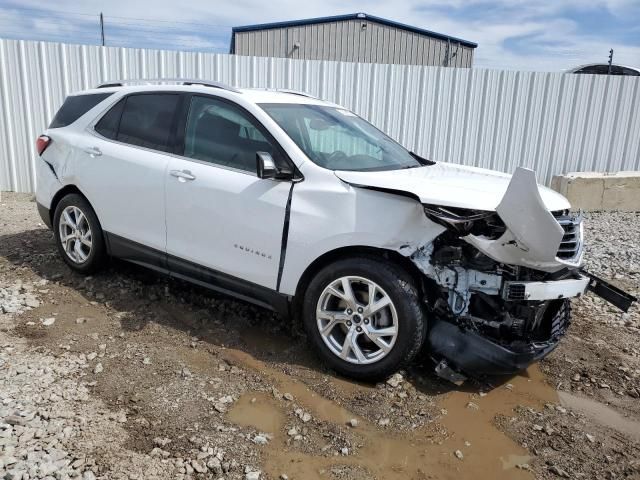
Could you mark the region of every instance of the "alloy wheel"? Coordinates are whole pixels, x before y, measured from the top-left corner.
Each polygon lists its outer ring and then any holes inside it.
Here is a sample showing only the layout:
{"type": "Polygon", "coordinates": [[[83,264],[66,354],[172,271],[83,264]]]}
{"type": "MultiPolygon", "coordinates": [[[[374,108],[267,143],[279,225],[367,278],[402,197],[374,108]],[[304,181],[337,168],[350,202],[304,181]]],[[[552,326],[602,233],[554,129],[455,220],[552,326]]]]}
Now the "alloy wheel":
{"type": "Polygon", "coordinates": [[[80,264],[85,262],[91,253],[92,245],[92,232],[87,218],[83,212],[76,206],[68,206],[62,212],[59,222],[59,229],[60,241],[67,256],[75,263],[80,264]]]}
{"type": "Polygon", "coordinates": [[[366,278],[355,276],[346,276],[333,281],[324,289],[319,298],[316,309],[317,326],[324,342],[333,354],[345,361],[356,364],[370,364],[379,361],[391,352],[398,336],[398,318],[395,306],[387,293],[376,283],[366,278]]]}

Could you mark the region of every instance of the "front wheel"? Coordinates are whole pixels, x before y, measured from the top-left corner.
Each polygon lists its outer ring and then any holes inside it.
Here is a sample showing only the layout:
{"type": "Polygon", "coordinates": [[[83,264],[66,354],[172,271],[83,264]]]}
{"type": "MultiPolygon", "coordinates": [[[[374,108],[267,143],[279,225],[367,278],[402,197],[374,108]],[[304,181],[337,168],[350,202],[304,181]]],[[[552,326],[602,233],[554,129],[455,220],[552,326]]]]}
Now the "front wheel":
{"type": "Polygon", "coordinates": [[[337,261],[323,268],[310,282],[303,303],[303,311],[305,330],[317,352],[328,365],[340,373],[356,379],[374,381],[384,378],[408,364],[416,355],[424,342],[427,324],[417,288],[409,274],[399,266],[386,260],[367,257],[356,257],[337,261]]]}

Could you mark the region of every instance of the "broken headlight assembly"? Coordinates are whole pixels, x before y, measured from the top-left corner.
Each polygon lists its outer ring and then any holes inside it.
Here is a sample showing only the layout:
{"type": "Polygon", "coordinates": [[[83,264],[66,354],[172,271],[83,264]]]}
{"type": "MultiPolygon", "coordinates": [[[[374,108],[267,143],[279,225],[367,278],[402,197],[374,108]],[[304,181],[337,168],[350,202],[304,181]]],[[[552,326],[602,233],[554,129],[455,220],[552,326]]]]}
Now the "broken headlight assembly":
{"type": "Polygon", "coordinates": [[[428,218],[461,236],[471,235],[482,236],[492,239],[498,238],[507,230],[505,225],[496,212],[492,211],[477,210],[424,204],[424,211],[428,218]]]}

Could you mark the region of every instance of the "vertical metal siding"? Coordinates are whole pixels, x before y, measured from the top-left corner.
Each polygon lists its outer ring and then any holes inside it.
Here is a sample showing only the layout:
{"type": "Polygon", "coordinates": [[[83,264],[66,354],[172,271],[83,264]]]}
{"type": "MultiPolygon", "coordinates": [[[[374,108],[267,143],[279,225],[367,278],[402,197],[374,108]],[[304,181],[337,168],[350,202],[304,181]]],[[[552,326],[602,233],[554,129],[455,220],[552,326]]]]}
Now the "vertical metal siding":
{"type": "Polygon", "coordinates": [[[167,77],[183,76],[216,80],[243,87],[289,88],[305,91],[350,108],[418,154],[437,161],[447,161],[511,172],[520,165],[536,169],[540,182],[549,183],[552,175],[570,171],[612,171],[640,169],[640,78],[524,72],[306,60],[59,44],[54,43],[0,40],[0,190],[33,191],[35,187],[35,139],[45,129],[68,93],[96,86],[100,82],[122,78],[167,77]]]}
{"type": "MultiPolygon", "coordinates": [[[[359,20],[354,19],[343,21],[277,28],[235,33],[235,51],[237,55],[358,62],[373,62],[395,64],[426,65],[444,66],[448,42],[440,39],[377,23],[367,19],[359,20]],[[296,42],[301,46],[297,49],[292,48],[296,42]],[[366,29],[360,28],[364,22],[366,29]]],[[[472,67],[473,49],[452,42],[450,56],[458,49],[458,54],[450,59],[450,66],[472,67]]]]}

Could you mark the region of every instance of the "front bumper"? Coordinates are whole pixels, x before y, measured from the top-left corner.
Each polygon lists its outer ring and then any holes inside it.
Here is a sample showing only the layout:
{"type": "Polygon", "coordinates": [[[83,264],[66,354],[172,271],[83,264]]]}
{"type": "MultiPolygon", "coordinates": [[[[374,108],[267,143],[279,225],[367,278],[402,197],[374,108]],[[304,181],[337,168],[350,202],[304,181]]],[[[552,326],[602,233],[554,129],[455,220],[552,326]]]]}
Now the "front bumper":
{"type": "Polygon", "coordinates": [[[514,374],[525,369],[531,364],[544,358],[556,348],[568,325],[568,311],[566,317],[566,324],[559,327],[554,336],[546,342],[514,343],[508,346],[499,344],[473,331],[464,329],[447,321],[436,319],[430,326],[427,342],[430,355],[435,358],[444,359],[457,370],[471,376],[502,375],[514,374]]]}
{"type": "Polygon", "coordinates": [[[581,274],[578,279],[567,279],[551,281],[508,281],[504,282],[502,295],[505,300],[510,301],[539,301],[578,297],[585,293],[588,287],[590,278],[581,274]]]}
{"type": "MultiPolygon", "coordinates": [[[[520,333],[501,336],[496,334],[496,329],[491,335],[479,328],[480,322],[468,322],[463,315],[457,320],[437,318],[430,323],[427,342],[429,354],[436,360],[443,360],[455,370],[469,376],[504,375],[514,374],[545,357],[555,349],[569,327],[570,321],[571,307],[569,298],[579,296],[587,291],[589,284],[589,278],[583,274],[577,278],[543,282],[505,282],[501,295],[506,305],[522,305],[525,310],[529,308],[540,309],[540,323],[531,329],[523,328],[520,333]]],[[[522,310],[510,310],[511,315],[517,315],[522,310]]]]}

